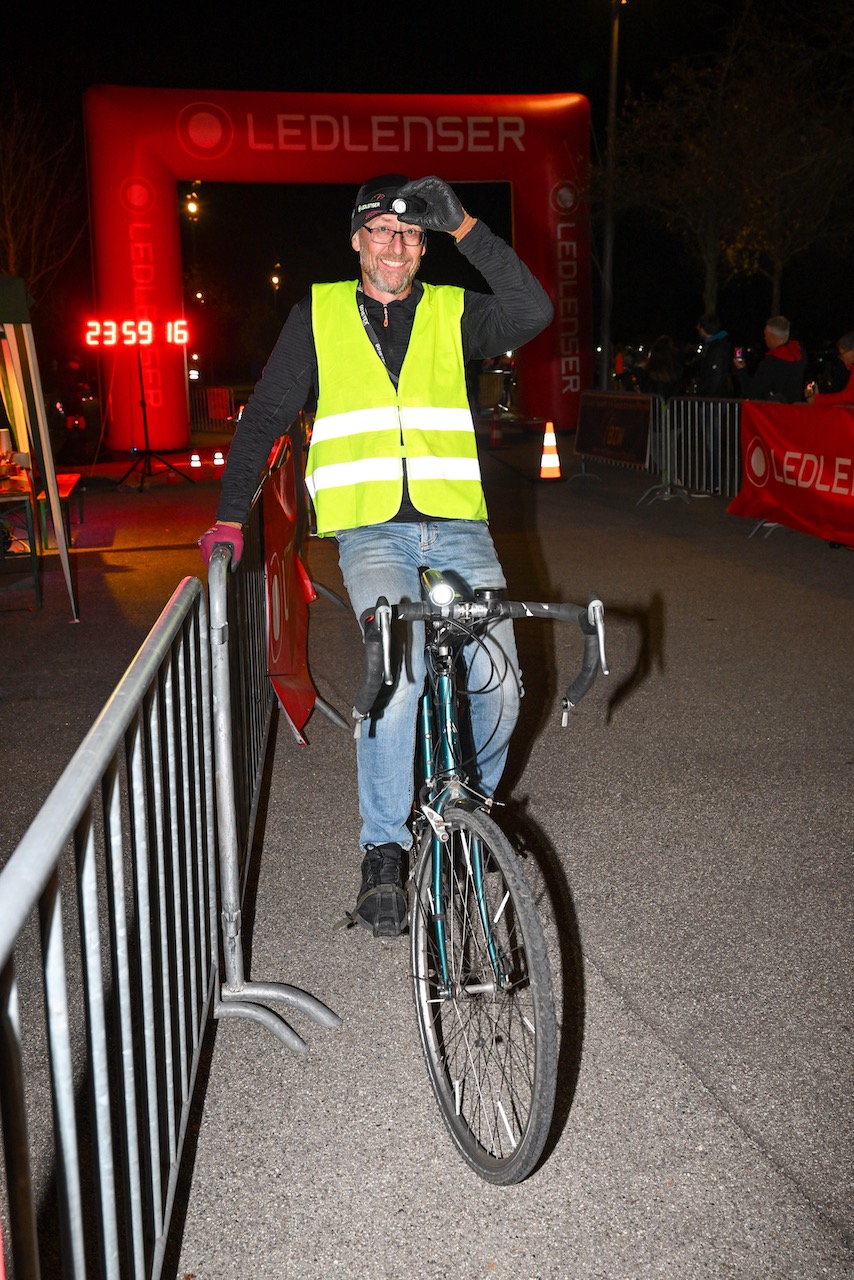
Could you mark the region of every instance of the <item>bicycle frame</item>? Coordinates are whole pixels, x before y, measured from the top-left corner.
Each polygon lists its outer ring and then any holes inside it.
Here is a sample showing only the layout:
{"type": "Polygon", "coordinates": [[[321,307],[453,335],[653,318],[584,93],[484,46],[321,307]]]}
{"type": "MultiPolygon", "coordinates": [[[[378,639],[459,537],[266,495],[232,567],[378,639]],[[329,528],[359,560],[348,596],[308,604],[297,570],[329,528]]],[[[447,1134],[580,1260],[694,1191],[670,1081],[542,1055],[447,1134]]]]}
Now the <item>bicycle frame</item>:
{"type": "MultiPolygon", "coordinates": [[[[419,762],[421,773],[416,790],[416,822],[420,815],[424,827],[430,825],[434,852],[432,886],[433,914],[442,984],[447,991],[451,985],[446,943],[441,858],[437,855],[444,836],[443,810],[448,803],[459,801],[466,793],[477,798],[467,787],[457,749],[460,736],[458,714],[456,666],[461,646],[428,633],[426,643],[428,672],[419,705],[419,762]]],[[[467,868],[471,873],[479,914],[496,983],[499,988],[506,984],[506,975],[501,970],[483,892],[483,866],[479,847],[475,844],[471,851],[471,865],[467,868]]]]}

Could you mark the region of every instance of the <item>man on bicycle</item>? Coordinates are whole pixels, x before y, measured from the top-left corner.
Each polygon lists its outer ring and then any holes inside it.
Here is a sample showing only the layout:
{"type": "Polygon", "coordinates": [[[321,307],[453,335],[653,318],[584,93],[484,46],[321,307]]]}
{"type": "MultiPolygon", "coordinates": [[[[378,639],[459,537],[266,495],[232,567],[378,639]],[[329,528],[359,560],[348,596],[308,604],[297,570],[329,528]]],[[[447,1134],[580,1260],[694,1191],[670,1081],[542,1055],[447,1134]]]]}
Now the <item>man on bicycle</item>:
{"type": "MultiPolygon", "coordinates": [[[[385,175],[365,183],[359,190],[350,221],[351,246],[359,256],[360,280],[314,285],[310,294],[293,308],[241,418],[224,473],[216,523],[199,541],[206,561],[217,542],[231,542],[236,565],[243,546],[241,529],[272,445],[287,430],[314,393],[318,401],[305,473],[319,536],[336,536],[342,575],[357,619],[383,595],[392,603],[420,600],[419,568],[424,565],[458,574],[470,588],[506,586],[489,530],[465,375],[466,364],[518,347],[544,330],[554,314],[549,296],[512,249],[464,209],[452,189],[436,176],[411,181],[400,175],[385,175]],[[482,274],[491,294],[417,281],[427,230],[451,234],[464,257],[482,274]]],[[[423,653],[416,634],[394,687],[358,740],[357,763],[362,859],[356,917],[377,936],[394,936],[404,929],[407,917],[405,885],[409,850],[417,703],[424,677],[423,653]]],[[[468,678],[471,730],[479,770],[471,784],[491,798],[502,774],[522,692],[512,622],[494,624],[483,645],[472,645],[468,678]]]]}

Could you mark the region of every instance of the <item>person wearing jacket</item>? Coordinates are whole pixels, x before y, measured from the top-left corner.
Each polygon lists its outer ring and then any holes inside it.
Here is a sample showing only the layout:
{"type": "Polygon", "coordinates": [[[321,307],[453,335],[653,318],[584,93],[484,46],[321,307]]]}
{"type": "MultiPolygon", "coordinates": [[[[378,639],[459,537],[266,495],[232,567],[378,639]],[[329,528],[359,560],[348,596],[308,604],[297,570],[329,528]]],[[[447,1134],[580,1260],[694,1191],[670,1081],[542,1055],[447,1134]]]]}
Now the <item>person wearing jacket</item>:
{"type": "Polygon", "coordinates": [[[818,391],[812,383],[812,389],[807,390],[807,399],[809,403],[823,407],[831,407],[841,405],[854,406],[854,331],[849,331],[838,340],[837,349],[840,360],[847,370],[848,376],[846,384],[836,391],[818,391]]]}
{"type": "Polygon", "coordinates": [[[803,402],[807,355],[800,343],[790,337],[790,322],[783,316],[773,316],[766,323],[763,334],[768,351],[751,377],[747,372],[744,361],[738,358],[734,362],[739,389],[744,399],[748,399],[792,403],[803,402]]]}
{"type": "Polygon", "coordinates": [[[732,346],[727,331],[723,329],[717,316],[707,313],[699,318],[697,329],[702,343],[697,367],[696,396],[704,398],[726,398],[732,394],[730,370],[732,354],[732,346]]]}
{"type": "MultiPolygon", "coordinates": [[[[436,176],[409,181],[404,175],[382,175],[359,188],[350,221],[351,247],[359,255],[360,279],[320,285],[293,307],[239,423],[225,469],[216,523],[198,542],[206,560],[217,542],[232,542],[235,564],[242,550],[242,526],[270,449],[315,395],[317,403],[305,473],[320,536],[336,537],[342,574],[357,620],[384,595],[390,603],[420,599],[420,566],[455,571],[471,589],[506,585],[489,529],[465,376],[466,363],[519,347],[545,329],[554,314],[549,296],[511,248],[463,208],[453,189],[436,176]],[[427,231],[448,234],[485,281],[491,293],[418,282],[427,231]]],[[[392,692],[356,742],[362,862],[355,917],[377,936],[394,936],[405,929],[407,856],[413,840],[408,825],[412,804],[417,703],[424,677],[423,652],[415,639],[392,692]]],[[[501,777],[522,691],[512,622],[502,621],[489,629],[484,646],[470,645],[468,685],[484,692],[470,699],[470,720],[480,773],[472,782],[484,797],[492,797],[501,777]]]]}

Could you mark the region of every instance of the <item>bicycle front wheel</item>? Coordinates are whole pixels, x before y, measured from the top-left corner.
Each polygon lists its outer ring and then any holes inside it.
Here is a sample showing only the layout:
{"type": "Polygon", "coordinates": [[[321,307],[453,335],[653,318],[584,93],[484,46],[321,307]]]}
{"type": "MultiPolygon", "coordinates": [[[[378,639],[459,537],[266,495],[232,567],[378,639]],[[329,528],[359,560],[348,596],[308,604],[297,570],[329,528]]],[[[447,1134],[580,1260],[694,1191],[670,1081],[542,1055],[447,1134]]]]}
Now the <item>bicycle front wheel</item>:
{"type": "Polygon", "coordinates": [[[501,1186],[520,1182],[532,1172],[543,1151],[553,1115],[557,1072],[557,1031],[553,987],[543,931],[517,857],[495,822],[484,814],[453,804],[443,812],[448,838],[442,842],[428,829],[420,844],[410,924],[414,992],[421,1042],[433,1090],[449,1133],[463,1159],[485,1180],[501,1186]]]}

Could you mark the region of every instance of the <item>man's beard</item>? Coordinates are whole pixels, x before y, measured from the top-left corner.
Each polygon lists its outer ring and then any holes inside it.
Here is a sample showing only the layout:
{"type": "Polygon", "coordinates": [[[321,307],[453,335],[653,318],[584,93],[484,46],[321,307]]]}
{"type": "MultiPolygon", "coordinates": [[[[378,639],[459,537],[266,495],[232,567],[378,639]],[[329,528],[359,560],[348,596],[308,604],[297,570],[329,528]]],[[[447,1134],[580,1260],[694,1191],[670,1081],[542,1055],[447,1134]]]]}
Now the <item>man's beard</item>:
{"type": "Polygon", "coordinates": [[[363,251],[360,255],[360,263],[363,275],[376,289],[389,294],[401,294],[407,292],[411,285],[420,265],[420,257],[411,262],[407,271],[390,271],[387,276],[383,265],[374,257],[370,257],[363,251]]]}

